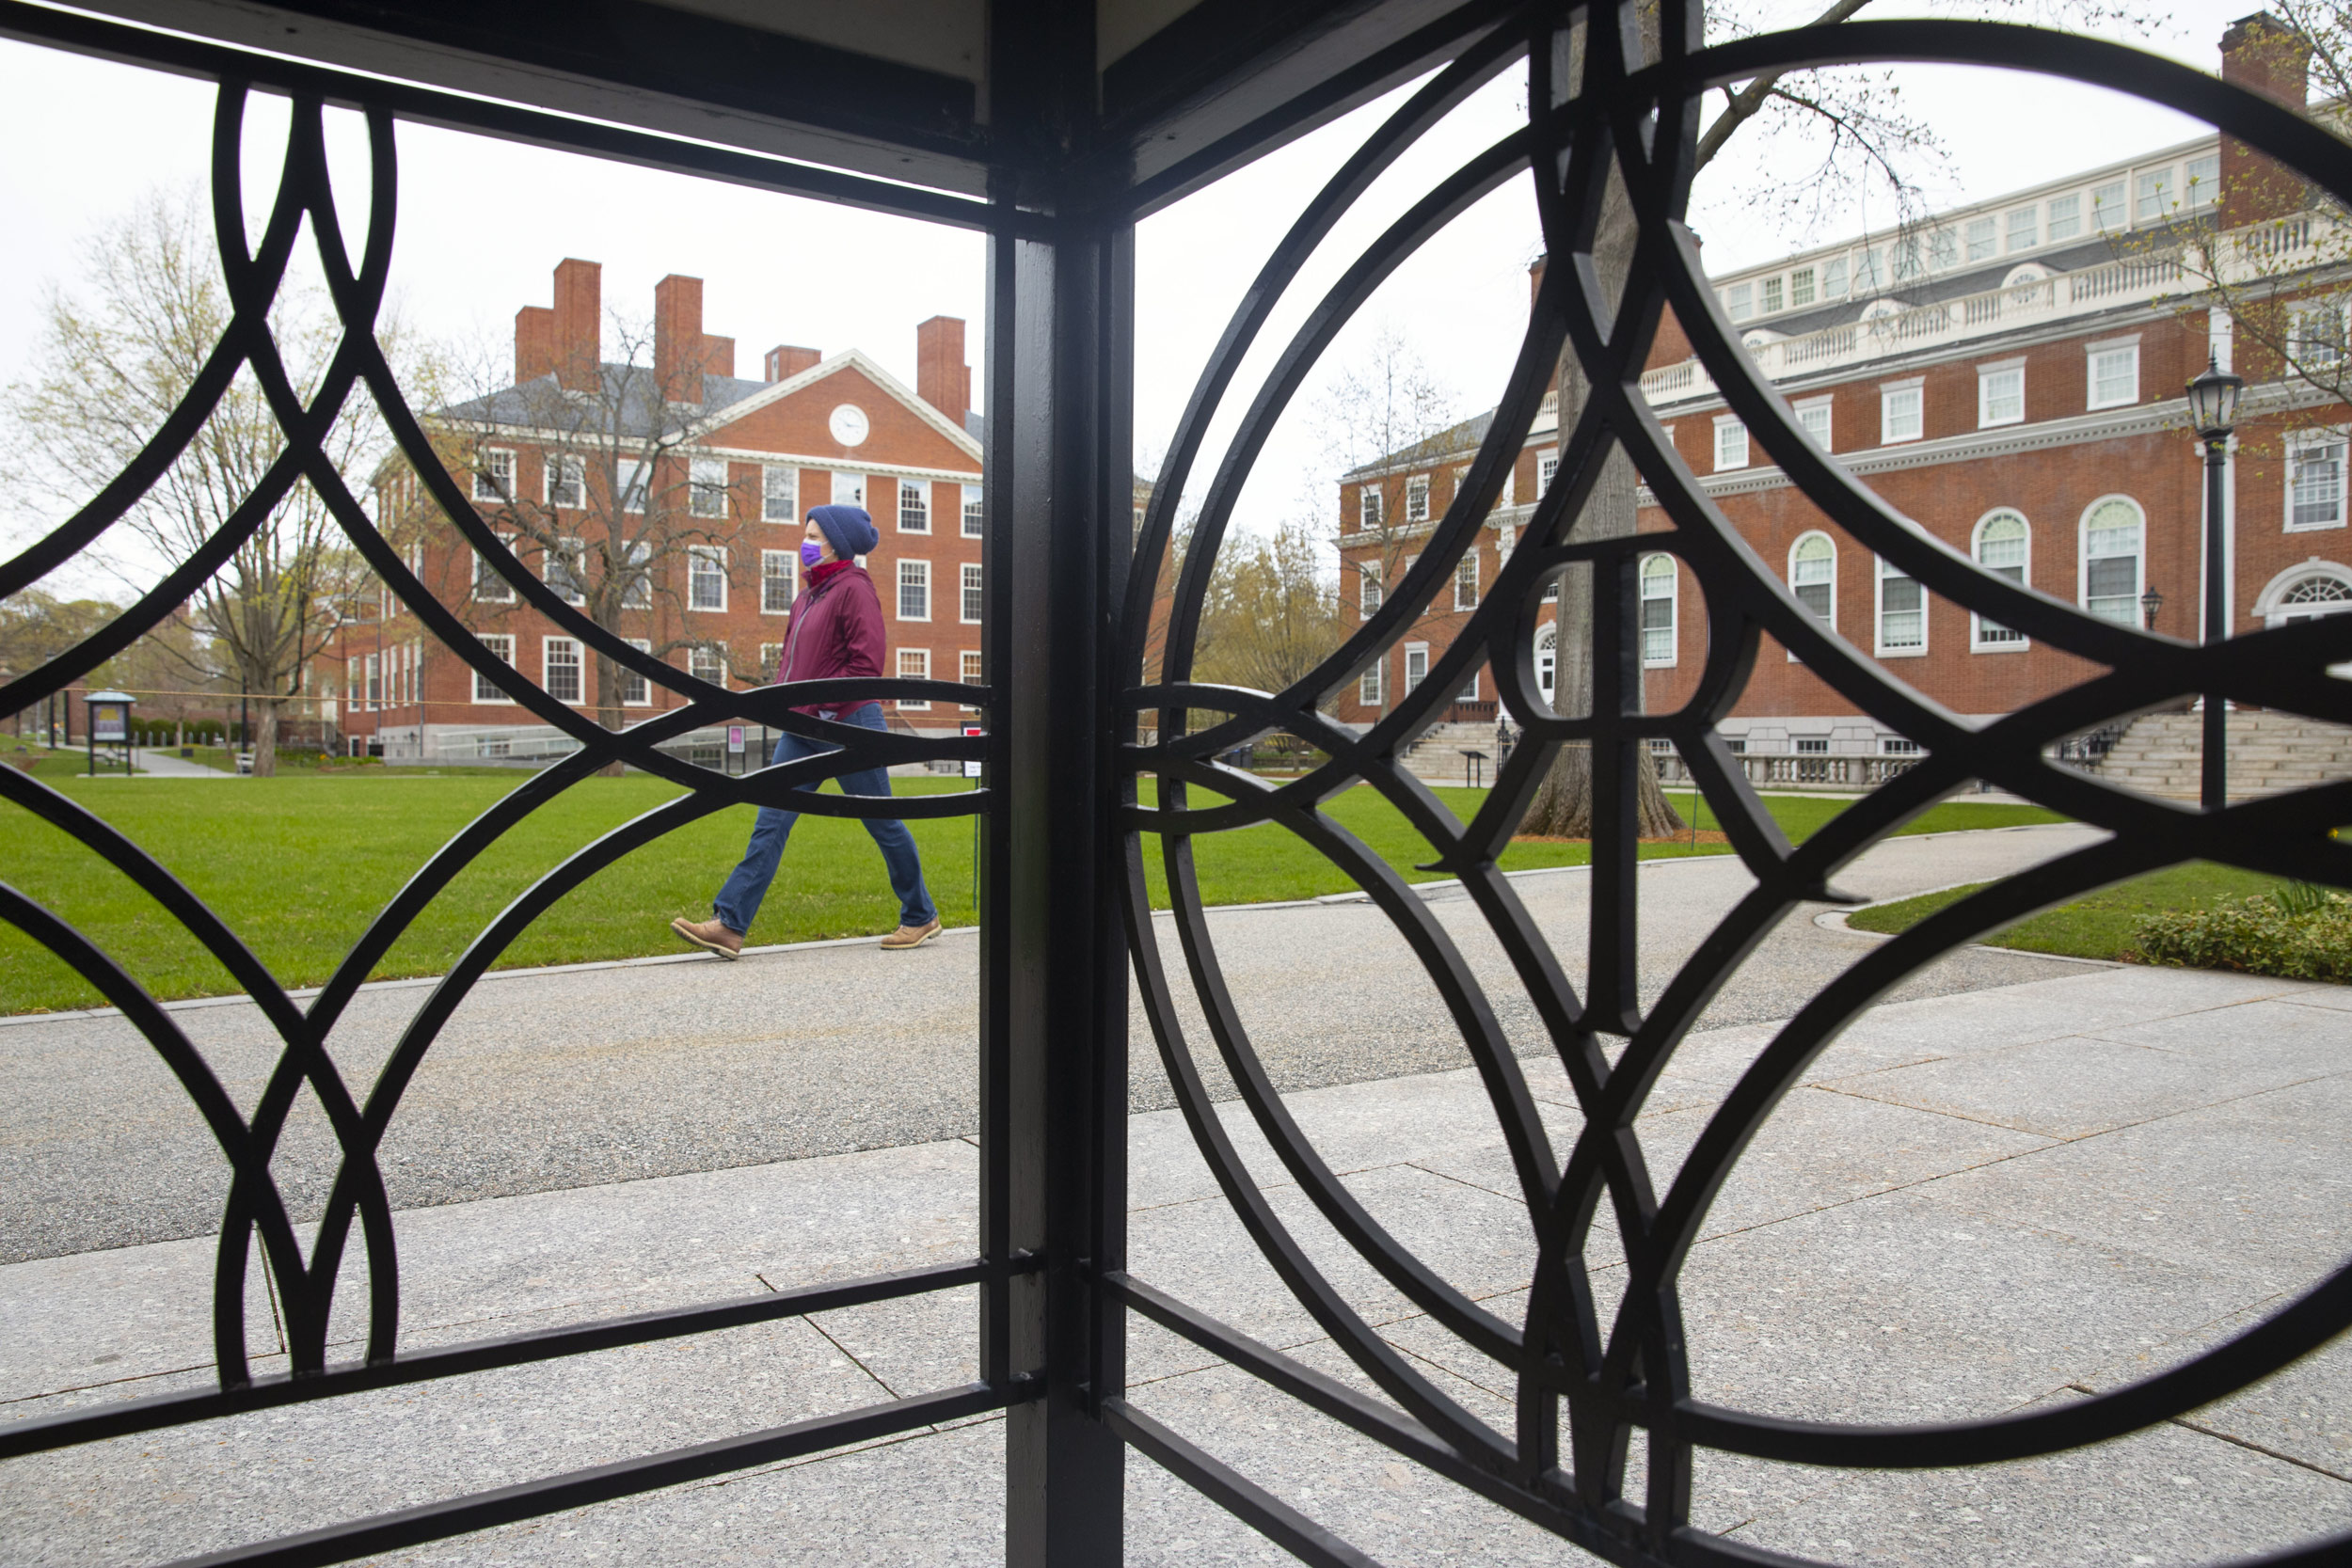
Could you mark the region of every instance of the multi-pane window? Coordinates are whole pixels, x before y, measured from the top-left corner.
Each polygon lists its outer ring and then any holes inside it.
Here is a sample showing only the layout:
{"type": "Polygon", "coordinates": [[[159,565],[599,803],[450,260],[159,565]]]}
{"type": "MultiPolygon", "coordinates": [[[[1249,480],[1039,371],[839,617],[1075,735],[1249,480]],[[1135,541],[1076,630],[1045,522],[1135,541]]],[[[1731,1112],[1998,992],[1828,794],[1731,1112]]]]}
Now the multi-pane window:
{"type": "Polygon", "coordinates": [[[1368,619],[1377,611],[1383,603],[1384,588],[1381,573],[1377,563],[1367,563],[1359,568],[1359,605],[1360,616],[1368,619]]]}
{"type": "Polygon", "coordinates": [[[981,485],[966,484],[961,487],[961,532],[964,537],[981,537],[983,512],[983,491],[981,485]]]}
{"type": "Polygon", "coordinates": [[[1456,610],[1473,610],[1477,607],[1479,593],[1479,564],[1477,555],[1473,552],[1467,555],[1457,563],[1454,578],[1453,605],[1456,610]]]}
{"type": "Polygon", "coordinates": [[[1731,321],[1738,322],[1749,319],[1755,312],[1753,284],[1744,282],[1727,287],[1724,295],[1726,311],[1731,321]]]}
{"type": "Polygon", "coordinates": [[[1764,279],[1761,286],[1762,293],[1761,309],[1766,313],[1777,312],[1784,309],[1784,281],[1780,277],[1764,279]]]}
{"type": "Polygon", "coordinates": [[[1364,670],[1359,679],[1359,701],[1362,705],[1376,706],[1384,702],[1383,692],[1384,659],[1375,662],[1364,670]]]}
{"type": "Polygon", "coordinates": [[[1408,523],[1425,521],[1429,518],[1430,478],[1424,474],[1408,478],[1406,487],[1406,519],[1408,523]]]}
{"type": "Polygon", "coordinates": [[[1923,653],[1927,644],[1927,617],[1923,585],[1883,558],[1878,562],[1878,597],[1877,649],[1881,655],[1923,653]]]}
{"type": "Polygon", "coordinates": [[[585,583],[582,544],[578,539],[559,539],[547,549],[544,559],[545,579],[548,587],[567,603],[577,605],[585,603],[585,583]]]}
{"type": "Polygon", "coordinates": [[[831,476],[831,504],[854,506],[863,509],[866,504],[866,475],[835,471],[831,476]]]}
{"type": "Polygon", "coordinates": [[[2138,172],[2135,181],[2135,220],[2140,224],[2160,221],[2172,205],[2172,168],[2165,167],[2138,172]]]}
{"type": "Polygon", "coordinates": [[[1537,478],[1536,493],[1539,497],[1549,491],[1557,474],[1560,459],[1555,450],[1543,452],[1538,455],[1536,467],[1537,478]]]}
{"type": "Polygon", "coordinates": [[[1473,669],[1465,686],[1457,695],[1456,701],[1467,703],[1475,703],[1481,699],[1481,672],[1473,669]]]}
{"type": "Polygon", "coordinates": [[[1958,238],[1954,230],[1947,226],[1936,230],[1931,237],[1930,265],[1936,270],[1947,270],[1956,265],[1959,259],[1958,238]]]}
{"type": "MultiPolygon", "coordinates": [[[[647,677],[634,670],[616,663],[611,666],[621,704],[625,705],[650,705],[651,698],[650,683],[647,677]]],[[[633,638],[625,640],[633,648],[641,653],[650,654],[651,645],[649,640],[633,638]]]]}
{"type": "Polygon", "coordinates": [[[960,620],[965,624],[979,624],[983,618],[985,601],[983,590],[982,565],[965,562],[960,565],[960,620]]]}
{"type": "Polygon", "coordinates": [[[511,500],[515,492],[515,451],[503,449],[485,449],[479,452],[477,466],[472,475],[472,499],[477,501],[501,502],[511,500]]]}
{"type": "MultiPolygon", "coordinates": [[[[513,700],[489,675],[479,670],[472,672],[472,701],[477,704],[511,704],[513,700]]],[[[479,639],[485,650],[504,663],[512,665],[515,656],[515,637],[504,634],[484,634],[479,639]]],[[[358,684],[356,680],[351,683],[355,688],[358,684]]]]}
{"type": "MultiPolygon", "coordinates": [[[[900,648],[897,655],[897,676],[901,679],[917,680],[928,679],[930,675],[929,654],[927,649],[900,648]]],[[[898,699],[896,705],[899,711],[928,711],[931,704],[925,700],[898,699]]]]}
{"type": "Polygon", "coordinates": [[[1843,299],[1849,294],[1849,265],[1845,258],[1835,258],[1823,262],[1821,268],[1821,293],[1825,300],[1843,299]]]}
{"type": "Polygon", "coordinates": [[[2115,497],[2093,506],[2083,524],[2083,604],[2092,613],[2126,626],[2138,625],[2144,522],[2137,507],[2131,501],[2115,497]]]}
{"type": "Polygon", "coordinates": [[[961,683],[970,685],[985,685],[983,653],[979,650],[961,650],[960,657],[960,668],[959,678],[961,683]]]}
{"type": "MultiPolygon", "coordinates": [[[[513,603],[515,598],[514,587],[499,572],[490,560],[477,552],[474,556],[474,568],[471,596],[477,603],[513,603]]],[[[501,540],[506,544],[511,550],[511,540],[501,540]]]]}
{"type": "Polygon", "coordinates": [[[1794,269],[1789,276],[1790,304],[1792,308],[1801,308],[1814,304],[1816,296],[1816,274],[1812,267],[1794,269]]]}
{"type": "Polygon", "coordinates": [[[2090,195],[2093,223],[2098,230],[2106,231],[2125,227],[2125,186],[2123,182],[2119,181],[2095,188],[2090,195]]]}
{"type": "Polygon", "coordinates": [[[623,459],[616,464],[616,484],[620,493],[622,511],[631,514],[641,514],[645,511],[650,488],[651,464],[640,460],[623,459]]]}
{"type": "Polygon", "coordinates": [[[763,614],[782,614],[789,611],[797,595],[797,581],[800,563],[796,551],[764,550],[762,554],[762,588],[761,610],[763,614]]]}
{"type": "Polygon", "coordinates": [[[1817,754],[1826,754],[1829,749],[1829,741],[1827,736],[1800,736],[1793,739],[1793,752],[1799,755],[1817,754]]]}
{"type": "Polygon", "coordinates": [[[688,672],[693,678],[725,689],[726,683],[725,661],[722,648],[710,645],[696,645],[688,650],[688,672]]]}
{"type": "Polygon", "coordinates": [[[552,454],[548,458],[546,471],[547,503],[552,507],[577,509],[585,506],[585,462],[582,456],[568,454],[552,454]]]}
{"type": "Polygon", "coordinates": [[[2137,344],[2131,344],[2093,348],[2089,355],[2089,406],[2093,409],[2135,404],[2139,400],[2137,344]]]}
{"type": "Polygon", "coordinates": [[[581,644],[573,638],[549,636],[543,639],[543,685],[548,696],[566,705],[583,702],[583,682],[581,644]]]}
{"type": "Polygon", "coordinates": [[[703,517],[725,517],[728,514],[728,480],[727,466],[723,458],[695,457],[690,462],[690,510],[692,515],[703,517]]]}
{"type": "Polygon", "coordinates": [[[1832,421],[1832,401],[1828,398],[1820,398],[1795,406],[1794,411],[1801,428],[1807,436],[1824,451],[1833,451],[1832,421]]]}
{"type": "Polygon", "coordinates": [[[1979,368],[1979,426],[1993,426],[2021,422],[2025,417],[2023,366],[2010,365],[1995,368],[1979,368]]]}
{"type": "Polygon", "coordinates": [[[1714,468],[1719,471],[1745,467],[1750,460],[1748,430],[1742,421],[1732,416],[1718,416],[1714,425],[1714,468]]]}
{"type": "Polygon", "coordinates": [[[2344,527],[2346,432],[2339,428],[2297,433],[2288,439],[2287,530],[2292,531],[2344,527]]]}
{"type": "Polygon", "coordinates": [[[1789,581],[1796,599],[1823,622],[1835,625],[1836,548],[1830,538],[1820,532],[1810,532],[1799,539],[1790,553],[1789,581]]]}
{"type": "Polygon", "coordinates": [[[1677,568],[1672,557],[1658,553],[1644,560],[1640,572],[1640,621],[1644,664],[1654,667],[1672,666],[1676,661],[1676,617],[1677,568]]]}
{"type": "Polygon", "coordinates": [[[1404,648],[1404,683],[1407,691],[1416,688],[1427,677],[1429,663],[1429,649],[1427,643],[1406,643],[1404,648]]]}
{"type": "Polygon", "coordinates": [[[2290,357],[2305,368],[2339,365],[2346,356],[2346,321],[2345,301],[2341,297],[2303,303],[2291,309],[2289,320],[2288,351],[2290,357]]]}
{"type": "Polygon", "coordinates": [[[2219,158],[2217,152],[2191,159],[2185,165],[2185,200],[2192,207],[2218,200],[2219,158]]]}
{"type": "Polygon", "coordinates": [[[904,621],[926,621],[930,619],[929,601],[929,562],[925,561],[902,560],[898,564],[898,619],[904,621]]]}
{"type": "Polygon", "coordinates": [[[1852,292],[1858,294],[1873,293],[1883,288],[1886,278],[1884,253],[1880,247],[1870,247],[1859,253],[1854,259],[1852,292]]]}
{"type": "Polygon", "coordinates": [[[2046,238],[2052,243],[2074,237],[2082,231],[2081,196],[2077,194],[2051,198],[2047,205],[2046,238]]]}
{"type": "Polygon", "coordinates": [[[649,609],[653,601],[653,585],[650,568],[651,544],[642,540],[628,546],[625,553],[628,579],[624,586],[621,601],[625,609],[649,609]]]}
{"type": "Polygon", "coordinates": [[[1377,485],[1365,485],[1359,491],[1359,529],[1364,531],[1376,530],[1382,526],[1383,513],[1382,492],[1377,485]]]}
{"type": "Polygon", "coordinates": [[[1907,386],[1884,388],[1882,391],[1882,444],[1918,439],[1923,432],[1923,388],[1916,383],[1907,386]]]}
{"type": "Polygon", "coordinates": [[[759,669],[765,680],[771,683],[775,682],[779,674],[784,648],[784,643],[762,642],[758,646],[759,669]]]}
{"type": "Polygon", "coordinates": [[[782,465],[766,465],[762,471],[762,516],[765,521],[788,523],[798,520],[797,467],[782,465]]]}
{"type": "Polygon", "coordinates": [[[726,608],[727,573],[724,546],[695,546],[689,548],[689,610],[723,612],[726,608]]]}
{"type": "Polygon", "coordinates": [[[2009,211],[2006,216],[2006,249],[2012,252],[2033,247],[2040,243],[2039,207],[2029,205],[2009,211]]]}
{"type": "Polygon", "coordinates": [[[1919,238],[1915,234],[1902,236],[1891,249],[1892,280],[1899,283],[1916,278],[1924,271],[1919,238]]]}
{"type": "MultiPolygon", "coordinates": [[[[1977,526],[1974,553],[1976,561],[1984,569],[2022,587],[2027,582],[2029,529],[2024,516],[2005,509],[1990,515],[1977,526]]],[[[2021,645],[2026,641],[2024,634],[1978,616],[1974,623],[1974,644],[1979,647],[2004,647],[2021,645]]]]}
{"type": "Polygon", "coordinates": [[[905,532],[928,533],[930,528],[929,505],[926,485],[912,480],[901,480],[898,484],[898,529],[905,532]]]}

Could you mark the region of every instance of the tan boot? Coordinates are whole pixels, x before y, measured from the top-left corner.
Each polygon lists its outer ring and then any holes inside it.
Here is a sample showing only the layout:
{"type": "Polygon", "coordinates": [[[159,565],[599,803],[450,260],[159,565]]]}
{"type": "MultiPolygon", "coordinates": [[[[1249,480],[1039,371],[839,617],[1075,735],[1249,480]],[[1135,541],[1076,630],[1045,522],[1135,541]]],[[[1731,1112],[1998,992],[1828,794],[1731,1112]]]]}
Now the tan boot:
{"type": "Polygon", "coordinates": [[[936,916],[923,927],[902,926],[882,940],[879,945],[882,950],[895,951],[914,948],[936,937],[942,928],[940,920],[936,916]]]}
{"type": "Polygon", "coordinates": [[[716,954],[725,959],[733,960],[739,957],[744,938],[715,918],[698,923],[676,917],[671,923],[672,929],[688,942],[716,954]]]}

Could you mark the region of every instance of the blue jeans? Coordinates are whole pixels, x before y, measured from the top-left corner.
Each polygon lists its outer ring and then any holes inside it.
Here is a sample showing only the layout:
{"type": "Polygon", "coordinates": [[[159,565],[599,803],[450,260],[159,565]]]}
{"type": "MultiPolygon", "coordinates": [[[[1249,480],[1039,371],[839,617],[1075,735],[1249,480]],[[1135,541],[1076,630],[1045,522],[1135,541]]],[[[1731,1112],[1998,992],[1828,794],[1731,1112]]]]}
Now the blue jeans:
{"type": "MultiPolygon", "coordinates": [[[[782,853],[799,812],[760,807],[746,853],[715,899],[714,913],[723,924],[739,934],[747,933],[775,876],[782,853]]],[[[881,850],[893,889],[901,901],[901,924],[920,927],[935,918],[935,910],[924,885],[917,851],[906,824],[897,818],[864,818],[864,824],[881,850]]],[[[886,797],[892,795],[886,768],[877,768],[837,776],[844,794],[886,797]]],[[[778,739],[771,761],[775,765],[840,749],[787,733],[778,739]]],[[[879,731],[886,727],[878,705],[869,704],[846,716],[841,721],[879,731]]]]}

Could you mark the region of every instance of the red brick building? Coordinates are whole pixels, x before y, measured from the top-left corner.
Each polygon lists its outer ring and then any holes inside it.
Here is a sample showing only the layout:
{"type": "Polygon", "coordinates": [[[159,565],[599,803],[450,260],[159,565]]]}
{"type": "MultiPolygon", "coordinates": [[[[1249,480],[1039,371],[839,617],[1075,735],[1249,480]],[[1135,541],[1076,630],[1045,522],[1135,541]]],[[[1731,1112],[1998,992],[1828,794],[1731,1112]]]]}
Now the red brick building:
{"type": "MultiPolygon", "coordinates": [[[[1940,214],[1898,235],[1862,236],[1709,279],[1757,365],[1789,402],[1804,432],[1899,512],[1987,568],[2118,621],[2140,623],[2150,590],[2162,596],[2158,630],[2200,633],[2204,474],[2182,394],[2211,355],[2249,381],[2226,480],[2228,630],[2352,609],[2352,546],[2346,532],[2346,411],[2203,301],[2182,250],[2201,234],[2259,237],[2265,257],[2288,257],[2287,312],[2310,356],[2344,356],[2345,249],[2237,144],[2210,135],[1940,214]]],[[[1925,593],[1827,521],[1752,441],[1670,317],[1641,385],[1684,467],[1798,597],[1865,655],[1935,701],[1966,716],[1998,715],[2083,680],[2094,668],[1925,593]]],[[[1392,587],[1431,518],[1441,515],[1488,421],[1483,418],[1343,479],[1343,594],[1368,607],[1392,587]]],[[[1550,481],[1558,439],[1549,404],[1455,586],[1338,706],[1342,721],[1365,724],[1439,657],[1550,481]]],[[[1806,754],[1904,754],[1913,744],[1863,714],[1770,641],[1724,731],[1738,751],[1806,754]]],[[[1706,628],[1691,574],[1663,553],[1643,562],[1641,597],[1647,707],[1661,712],[1687,700],[1704,659],[1706,628]]],[[[2303,79],[2259,39],[2259,22],[2236,24],[2224,42],[2224,73],[2301,105],[2303,79]]],[[[1491,718],[1493,678],[1482,671],[1454,716],[1491,718]]],[[[1537,634],[1536,668],[1549,688],[1553,631],[1537,634]]],[[[1637,527],[1667,526],[1645,490],[1637,527]]]]}
{"type": "MultiPolygon", "coordinates": [[[[910,388],[856,348],[832,354],[783,344],[763,354],[758,379],[736,376],[733,340],[703,333],[701,280],[673,275],[656,287],[650,341],[607,360],[598,263],[568,259],[555,269],[552,306],[526,306],[516,316],[514,384],[443,408],[425,421],[452,473],[524,565],[596,620],[668,662],[737,689],[772,681],[787,612],[799,589],[803,522],[809,508],[831,501],[865,505],[882,535],[866,564],[882,601],[891,674],[979,681],[981,417],[972,412],[962,321],[938,316],[916,326],[917,386],[910,388]]],[[[347,747],[398,760],[463,761],[556,754],[571,746],[433,639],[393,597],[379,594],[359,604],[325,662],[347,747]]],[[[681,705],[675,694],[596,657],[533,610],[454,532],[401,462],[375,476],[379,521],[416,574],[524,675],[591,716],[632,724],[681,705]]],[[[891,705],[894,725],[946,728],[959,713],[911,702],[891,705]]]]}

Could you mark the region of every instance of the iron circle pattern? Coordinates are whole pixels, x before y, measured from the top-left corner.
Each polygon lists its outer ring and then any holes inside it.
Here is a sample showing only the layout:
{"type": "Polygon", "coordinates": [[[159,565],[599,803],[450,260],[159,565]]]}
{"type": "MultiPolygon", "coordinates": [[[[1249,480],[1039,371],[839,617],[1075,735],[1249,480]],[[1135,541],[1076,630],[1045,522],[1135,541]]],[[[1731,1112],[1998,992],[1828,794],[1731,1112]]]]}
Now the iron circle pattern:
{"type": "MultiPolygon", "coordinates": [[[[299,1005],[230,926],[145,848],[73,799],[14,768],[0,768],[0,798],[64,832],[133,885],[215,957],[276,1032],[279,1053],[249,1116],[242,1112],[176,1022],[105,946],[20,890],[0,882],[0,916],[73,969],[139,1030],[201,1116],[230,1171],[212,1288],[215,1388],[15,1424],[0,1439],[2,1457],[267,1404],[470,1370],[777,1315],[763,1303],[731,1304],[625,1325],[578,1326],[402,1361],[397,1228],[376,1154],[407,1087],[451,1015],[511,943],[560,899],[628,853],[725,807],[748,803],[826,816],[933,818],[988,812],[991,788],[887,799],[818,793],[830,777],[890,765],[981,758],[980,737],[883,733],[796,713],[797,706],[892,698],[986,706],[987,688],[933,680],[847,678],[729,690],[664,663],[594,623],[514,556],[449,472],[375,340],[398,217],[394,117],[356,79],[342,79],[365,123],[368,183],[363,245],[352,255],[326,156],[325,73],[290,64],[283,82],[209,69],[225,52],[206,52],[196,68],[218,76],[210,150],[212,233],[232,314],[186,394],[119,475],[69,519],[0,566],[0,597],[24,591],[87,549],[157,484],[241,373],[262,388],[283,439],[277,460],[219,527],[137,601],[50,661],[0,685],[0,703],[18,712],[63,691],[168,617],[255,532],[297,484],[310,487],[374,576],[438,642],[580,748],[505,795],[437,850],[373,917],[312,1000],[299,1005]],[[494,653],[413,573],[346,485],[322,441],[353,398],[371,399],[402,456],[452,527],[528,608],[597,655],[689,701],[627,731],[607,731],[494,653]],[[617,761],[680,786],[683,793],[578,848],[487,922],[414,1010],[372,1082],[355,1085],[339,1071],[329,1043],[338,1020],[376,964],[469,865],[564,790],[617,761]],[[307,401],[283,364],[268,318],[306,231],[342,330],[329,363],[307,401]],[[308,1253],[269,1167],[288,1117],[306,1089],[326,1112],[340,1161],[308,1253]],[[738,777],[688,763],[658,748],[691,731],[734,721],[830,743],[835,748],[738,777]],[[276,191],[251,244],[240,170],[248,103],[257,91],[286,97],[293,106],[276,191]],[[258,1377],[247,1359],[245,1312],[255,1249],[283,1314],[291,1376],[258,1377]],[[367,1281],[364,1360],[330,1368],[328,1316],[356,1230],[367,1281]]],[[[849,1299],[875,1299],[970,1281],[961,1265],[854,1286],[849,1299]]],[[[591,1490],[602,1497],[642,1482],[604,1477],[591,1490]]],[[[986,1408],[1004,1401],[985,1390],[953,1396],[986,1408]]]]}
{"type": "MultiPolygon", "coordinates": [[[[2063,738],[2194,693],[2352,723],[2352,689],[2326,671],[2352,655],[2352,618],[2253,631],[2207,647],[2119,625],[1994,575],[1899,515],[1813,447],[1723,313],[1685,222],[1706,91],[1781,70],[1898,61],[2019,68],[2136,95],[2199,117],[2352,204],[2352,149],[2280,105],[2175,63],[2093,39],[2007,24],[1933,21],[1845,23],[1707,45],[1696,0],[1615,6],[1544,7],[1495,29],[1394,109],[1277,244],[1208,361],[1171,443],[1138,536],[1123,629],[1126,910],[1132,960],[1156,1042],[1195,1141],[1268,1264],[1388,1402],[1368,1400],[1125,1273],[1108,1282],[1129,1306],[1339,1420],[1616,1562],[1792,1562],[1692,1525],[1693,1458],[1700,1449],[1855,1470],[1973,1465],[2056,1453],[2138,1431],[2248,1386],[2352,1326],[2352,1264],[2336,1270],[2263,1322],[2146,1379],[2057,1407],[1928,1426],[1807,1422],[1716,1406],[1692,1397],[1678,1275],[1709,1205],[1759,1127],[1814,1058],[1877,997],[1939,957],[2026,914],[2148,870],[2198,859],[2352,887],[2352,854],[2330,832],[2352,816],[2352,784],[2322,784],[2204,812],[2137,795],[2047,760],[2063,738]],[[1403,578],[1334,654],[1286,691],[1255,693],[1192,676],[1209,579],[1242,483],[1311,367],[1383,279],[1470,201],[1529,176],[1549,261],[1518,356],[1474,459],[1403,578]],[[1285,1107],[1226,985],[1193,857],[1201,835],[1274,823],[1328,858],[1390,921],[1444,1002],[1489,1098],[1527,1208],[1536,1256],[1525,1316],[1509,1322],[1467,1297],[1381,1226],[1324,1161],[1285,1107]],[[1633,1120],[1703,1008],[1775,925],[1866,849],[1973,778],[2051,808],[2110,836],[1962,899],[1869,953],[1806,1002],[1746,1069],[1663,1192],[1653,1194],[1633,1120]],[[1796,489],[1847,535],[1947,601],[2089,660],[2104,672],[1991,721],[1968,721],[1913,691],[1811,616],[1703,490],[1642,398],[1638,378],[1669,306],[1728,404],[1796,489]],[[1920,760],[1792,847],[1718,735],[1767,634],[1865,713],[1919,742],[1920,760]],[[1756,883],[1644,1011],[1632,990],[1635,752],[1654,739],[1679,750],[1756,883]],[[1528,123],[1436,182],[1358,256],[1273,357],[1216,471],[1189,497],[1210,423],[1304,261],[1379,174],[1475,87],[1515,65],[1527,71],[1528,123]],[[1452,1399],[1359,1317],[1252,1181],[1208,1098],[1197,1052],[1212,1050],[1290,1178],[1357,1256],[1432,1320],[1516,1379],[1516,1423],[1503,1432],[1452,1399]],[[1558,475],[1450,648],[1361,735],[1318,708],[1391,646],[1448,583],[1497,500],[1565,350],[1592,384],[1588,402],[1561,430],[1558,475]],[[1452,939],[1396,872],[1322,808],[1355,784],[1374,788],[1437,848],[1433,866],[1459,879],[1557,1049],[1585,1123],[1564,1160],[1556,1157],[1490,1000],[1452,939]],[[1496,864],[1555,753],[1568,743],[1591,747],[1595,822],[1590,965],[1580,990],[1496,864]],[[1526,736],[1466,824],[1403,767],[1401,753],[1484,663],[1526,736]],[[1695,697],[1672,713],[1640,712],[1634,576],[1640,554],[1667,550],[1697,579],[1709,651],[1695,697]],[[1536,692],[1531,653],[1544,579],[1577,562],[1593,574],[1591,713],[1558,716],[1536,692]],[[1658,499],[1668,531],[1604,539],[1574,531],[1605,460],[1621,450],[1658,499]],[[1624,293],[1612,309],[1595,268],[1599,197],[1613,166],[1639,227],[1624,293]],[[1328,760],[1279,784],[1222,764],[1219,754],[1268,731],[1299,737],[1328,760]],[[1584,1253],[1602,1203],[1613,1212],[1629,1276],[1613,1321],[1600,1321],[1584,1253]],[[1146,888],[1144,836],[1157,835],[1184,974],[1164,960],[1146,888]],[[1198,505],[1184,559],[1169,560],[1180,507],[1198,505]],[[1634,1437],[1646,1445],[1642,1495],[1624,1491],[1634,1437]],[[1177,1006],[1183,983],[1210,1037],[1196,1043],[1177,1006]],[[1172,574],[1172,603],[1156,624],[1151,595],[1172,574]],[[1653,57],[1641,42],[1643,12],[1661,18],[1653,57]],[[1600,1037],[1625,1037],[1613,1066],[1600,1037]]],[[[2338,1560],[2352,1533],[2274,1553],[2267,1562],[2338,1560]]]]}

